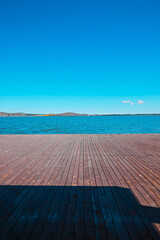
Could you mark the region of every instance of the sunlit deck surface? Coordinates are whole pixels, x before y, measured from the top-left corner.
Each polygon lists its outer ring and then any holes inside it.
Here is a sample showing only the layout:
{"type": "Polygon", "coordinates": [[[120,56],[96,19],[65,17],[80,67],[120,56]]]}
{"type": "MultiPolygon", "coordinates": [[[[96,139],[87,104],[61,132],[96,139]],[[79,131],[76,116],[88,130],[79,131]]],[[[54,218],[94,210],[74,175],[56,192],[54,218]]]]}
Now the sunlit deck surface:
{"type": "Polygon", "coordinates": [[[159,231],[160,225],[160,134],[138,134],[132,135],[128,134],[120,135],[96,135],[0,135],[0,239],[4,240],[11,239],[47,240],[50,239],[78,239],[82,240],[107,239],[119,239],[123,240],[134,239],[160,239],[159,231]]]}

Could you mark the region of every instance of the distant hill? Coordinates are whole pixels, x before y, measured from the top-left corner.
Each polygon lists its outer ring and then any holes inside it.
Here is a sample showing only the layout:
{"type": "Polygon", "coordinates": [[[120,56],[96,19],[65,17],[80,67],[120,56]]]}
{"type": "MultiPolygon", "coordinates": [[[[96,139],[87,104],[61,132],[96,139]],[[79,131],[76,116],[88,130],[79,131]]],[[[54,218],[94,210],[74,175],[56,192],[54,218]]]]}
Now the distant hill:
{"type": "Polygon", "coordinates": [[[51,114],[31,114],[19,112],[18,113],[14,113],[0,112],[0,117],[26,117],[41,116],[45,116],[43,117],[48,116],[134,116],[145,115],[143,116],[148,115],[160,115],[160,113],[158,114],[159,113],[147,114],[83,114],[71,112],[67,112],[58,114],[54,114],[50,113],[51,114]]]}
{"type": "Polygon", "coordinates": [[[68,112],[57,114],[30,114],[18,112],[19,113],[12,113],[0,112],[0,117],[12,117],[19,116],[17,117],[30,116],[84,116],[85,114],[74,113],[72,112],[68,112]]]}
{"type": "Polygon", "coordinates": [[[0,116],[3,117],[12,117],[19,116],[17,117],[28,116],[35,116],[35,114],[28,114],[20,112],[16,113],[12,113],[0,112],[0,116]]]}
{"type": "Polygon", "coordinates": [[[64,112],[66,113],[56,114],[54,115],[56,116],[85,116],[86,114],[75,113],[71,112],[64,112]]]}

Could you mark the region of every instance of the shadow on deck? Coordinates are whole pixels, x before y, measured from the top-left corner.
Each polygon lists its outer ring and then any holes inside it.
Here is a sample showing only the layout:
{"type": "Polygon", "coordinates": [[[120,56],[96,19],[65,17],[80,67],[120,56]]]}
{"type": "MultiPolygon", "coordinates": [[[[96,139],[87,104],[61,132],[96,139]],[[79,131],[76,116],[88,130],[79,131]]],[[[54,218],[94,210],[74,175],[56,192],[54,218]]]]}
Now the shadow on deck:
{"type": "Polygon", "coordinates": [[[46,240],[51,239],[85,239],[89,240],[98,239],[120,239],[124,240],[131,239],[160,239],[159,233],[153,223],[160,223],[160,209],[152,207],[142,206],[134,195],[129,189],[117,187],[92,187],[86,186],[82,187],[76,186],[0,186],[0,239],[6,240],[23,239],[46,240]]]}

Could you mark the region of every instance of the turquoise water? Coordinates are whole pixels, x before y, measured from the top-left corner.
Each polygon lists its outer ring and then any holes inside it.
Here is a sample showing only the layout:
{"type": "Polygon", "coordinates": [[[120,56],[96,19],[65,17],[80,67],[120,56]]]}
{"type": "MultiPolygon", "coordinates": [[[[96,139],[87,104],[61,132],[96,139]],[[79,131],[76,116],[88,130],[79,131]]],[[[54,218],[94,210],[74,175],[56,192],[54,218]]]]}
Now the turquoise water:
{"type": "Polygon", "coordinates": [[[160,116],[78,116],[72,116],[70,117],[0,117],[0,134],[95,134],[93,133],[102,134],[111,134],[134,133],[160,133],[160,116]]]}

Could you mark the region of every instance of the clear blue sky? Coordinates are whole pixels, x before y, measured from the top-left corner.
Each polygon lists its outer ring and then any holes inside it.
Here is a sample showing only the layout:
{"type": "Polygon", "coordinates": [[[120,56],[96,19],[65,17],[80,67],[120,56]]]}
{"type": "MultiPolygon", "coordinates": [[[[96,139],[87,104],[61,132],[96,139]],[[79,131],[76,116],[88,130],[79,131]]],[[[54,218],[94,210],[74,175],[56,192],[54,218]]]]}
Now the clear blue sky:
{"type": "Polygon", "coordinates": [[[20,111],[46,113],[50,112],[57,113],[67,111],[71,111],[85,113],[134,113],[139,112],[143,113],[160,112],[160,0],[108,0],[66,0],[6,0],[0,2],[0,111],[15,112],[20,111]]]}

